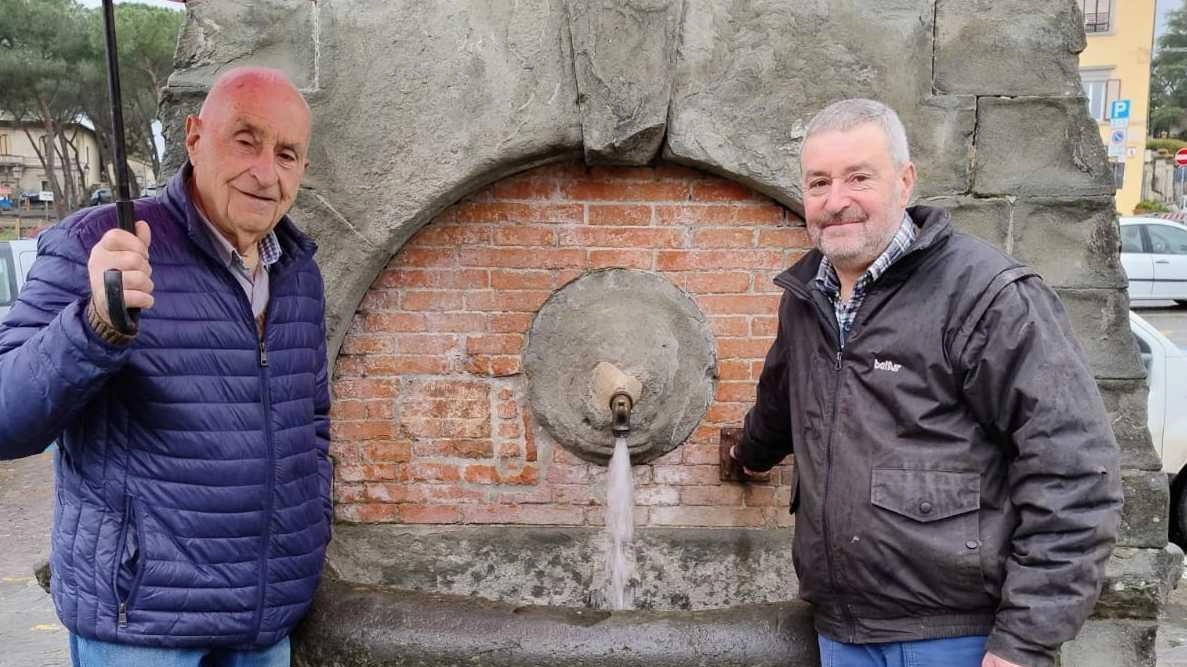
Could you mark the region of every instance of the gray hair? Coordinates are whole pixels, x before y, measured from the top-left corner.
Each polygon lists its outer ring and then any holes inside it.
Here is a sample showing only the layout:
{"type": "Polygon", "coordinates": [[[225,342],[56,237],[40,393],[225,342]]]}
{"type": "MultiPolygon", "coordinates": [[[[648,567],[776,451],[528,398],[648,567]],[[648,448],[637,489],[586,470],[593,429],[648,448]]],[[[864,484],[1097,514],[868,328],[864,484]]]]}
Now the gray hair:
{"type": "Polygon", "coordinates": [[[875,100],[855,98],[834,102],[816,114],[808,125],[804,141],[817,134],[830,131],[847,131],[866,123],[874,124],[881,128],[887,138],[891,158],[896,168],[904,166],[910,159],[910,151],[905,129],[896,112],[888,106],[875,100]]]}

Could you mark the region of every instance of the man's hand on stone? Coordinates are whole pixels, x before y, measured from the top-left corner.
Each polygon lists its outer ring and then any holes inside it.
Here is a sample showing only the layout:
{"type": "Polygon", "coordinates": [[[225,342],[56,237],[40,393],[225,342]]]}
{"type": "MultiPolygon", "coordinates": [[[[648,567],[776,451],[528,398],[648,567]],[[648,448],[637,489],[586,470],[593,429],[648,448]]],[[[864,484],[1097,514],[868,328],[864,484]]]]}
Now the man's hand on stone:
{"type": "Polygon", "coordinates": [[[145,221],[136,221],[136,235],[117,228],[108,231],[92,249],[88,262],[88,270],[92,304],[97,315],[107,324],[111,324],[104,284],[104,272],[110,269],[119,269],[122,273],[124,299],[126,308],[149,309],[155,302],[152,294],[154,287],[151,277],[152,270],[149,260],[148,248],[151,242],[151,230],[145,221]]]}
{"type": "Polygon", "coordinates": [[[987,652],[982,662],[982,667],[1025,667],[1025,666],[1014,663],[987,652]]]}

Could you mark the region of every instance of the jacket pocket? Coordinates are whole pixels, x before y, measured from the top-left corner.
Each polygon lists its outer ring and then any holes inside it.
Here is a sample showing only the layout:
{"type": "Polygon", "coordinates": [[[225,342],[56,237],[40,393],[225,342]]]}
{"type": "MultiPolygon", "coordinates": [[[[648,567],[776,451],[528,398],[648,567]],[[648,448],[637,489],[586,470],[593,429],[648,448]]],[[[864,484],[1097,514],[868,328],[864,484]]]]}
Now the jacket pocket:
{"type": "Polygon", "coordinates": [[[870,503],[884,511],[880,519],[875,516],[877,539],[887,546],[883,553],[902,561],[909,554],[914,563],[897,562],[900,581],[908,590],[908,596],[917,598],[948,597],[943,591],[949,590],[956,599],[967,595],[979,601],[983,584],[980,554],[982,545],[979,531],[980,473],[931,470],[874,468],[872,472],[870,503]]]}
{"type": "Polygon", "coordinates": [[[117,549],[112,580],[112,587],[117,601],[118,627],[126,627],[128,610],[135,597],[144,570],[141,549],[142,526],[139,515],[130,496],[126,496],[124,503],[124,515],[117,543],[117,549]]]}

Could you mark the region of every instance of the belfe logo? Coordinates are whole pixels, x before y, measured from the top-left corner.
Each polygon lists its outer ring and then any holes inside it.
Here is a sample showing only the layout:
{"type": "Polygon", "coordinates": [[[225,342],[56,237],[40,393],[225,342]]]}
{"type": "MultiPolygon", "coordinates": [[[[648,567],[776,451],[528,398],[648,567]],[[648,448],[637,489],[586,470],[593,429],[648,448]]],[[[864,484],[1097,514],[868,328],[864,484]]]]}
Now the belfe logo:
{"type": "Polygon", "coordinates": [[[901,364],[895,363],[891,361],[880,361],[875,358],[874,363],[874,369],[893,372],[895,373],[899,372],[901,368],[901,364]]]}

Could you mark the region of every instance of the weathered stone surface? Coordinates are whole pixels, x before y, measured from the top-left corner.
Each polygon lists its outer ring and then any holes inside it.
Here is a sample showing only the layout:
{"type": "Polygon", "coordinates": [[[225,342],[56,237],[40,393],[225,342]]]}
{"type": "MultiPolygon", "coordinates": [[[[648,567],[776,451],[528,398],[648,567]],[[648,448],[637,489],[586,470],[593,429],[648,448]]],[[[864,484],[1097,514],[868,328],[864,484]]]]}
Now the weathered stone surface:
{"type": "Polygon", "coordinates": [[[1074,3],[1063,0],[937,0],[936,8],[935,88],[943,93],[1016,96],[1025,95],[1081,95],[1082,91],[1079,80],[1077,55],[1086,47],[1083,20],[1074,3]]]}
{"type": "Polygon", "coordinates": [[[595,400],[594,369],[601,362],[607,362],[643,383],[643,390],[631,414],[631,430],[626,439],[634,464],[663,455],[683,442],[701,420],[713,398],[716,382],[716,355],[712,331],[693,300],[663,276],[648,272],[618,269],[589,273],[554,293],[537,312],[522,359],[533,415],[560,444],[585,459],[600,463],[608,462],[614,447],[609,406],[595,400]]]}
{"type": "Polygon", "coordinates": [[[317,89],[319,11],[324,5],[304,0],[227,0],[229,1],[196,3],[187,10],[174,62],[177,71],[170,77],[169,86],[174,88],[205,90],[213,78],[223,70],[243,64],[249,64],[273,67],[285,72],[297,87],[308,91],[317,89]]]}
{"type": "Polygon", "coordinates": [[[960,230],[978,237],[993,244],[1004,251],[1010,252],[1012,203],[1005,199],[980,199],[968,197],[957,198],[940,197],[924,199],[918,203],[948,209],[952,216],[953,225],[960,230]]]}
{"type": "Polygon", "coordinates": [[[820,663],[810,609],[806,603],[794,602],[698,612],[608,611],[507,605],[468,597],[405,592],[385,587],[345,583],[329,578],[323,580],[310,614],[294,634],[294,664],[298,667],[385,667],[421,665],[440,667],[555,667],[583,665],[606,667],[686,667],[690,665],[817,667],[820,663]]]}
{"type": "Polygon", "coordinates": [[[579,96],[586,162],[601,163],[641,165],[650,162],[657,153],[665,133],[683,0],[569,0],[566,5],[572,37],[574,66],[579,96]]]}
{"type": "Polygon", "coordinates": [[[1154,620],[1102,620],[1090,619],[1082,628],[1077,638],[1061,647],[1060,667],[1151,667],[1156,663],[1155,644],[1158,623],[1154,620]]]}
{"type": "Polygon", "coordinates": [[[1115,189],[1105,150],[1096,123],[1089,118],[1084,98],[1025,98],[1011,99],[983,97],[978,102],[974,191],[980,195],[1021,195],[1062,197],[1111,196],[1115,189]]]}
{"type": "Polygon", "coordinates": [[[1121,532],[1118,541],[1118,545],[1130,547],[1163,548],[1167,541],[1169,521],[1169,493],[1167,476],[1160,471],[1126,471],[1122,476],[1122,484],[1125,502],[1122,514],[1121,532]]]}
{"type": "Polygon", "coordinates": [[[1145,374],[1136,345],[1129,330],[1128,315],[1128,299],[1125,292],[1113,290],[1058,289],[1058,293],[1066,309],[1073,328],[1087,355],[1090,366],[1098,379],[1143,379],[1145,374]]]}
{"type": "MultiPolygon", "coordinates": [[[[304,183],[325,202],[303,210],[330,218],[316,222],[297,219],[304,228],[329,231],[354,230],[333,241],[317,237],[325,250],[317,257],[327,276],[329,354],[334,358],[352,316],[377,271],[410,235],[445,207],[490,182],[536,164],[570,157],[581,148],[581,129],[564,6],[545,0],[522,0],[511,6],[493,0],[458,4],[405,1],[379,3],[341,0],[318,4],[317,46],[304,43],[294,59],[318,51],[318,92],[309,95],[314,114],[312,164],[304,183]],[[371,256],[360,264],[358,252],[337,252],[357,238],[371,256]]],[[[182,60],[182,69],[172,77],[174,92],[203,88],[213,76],[212,66],[257,63],[254,50],[232,58],[238,47],[221,48],[182,60]]],[[[251,30],[232,31],[223,3],[195,3],[189,10],[188,24],[225,26],[218,40],[255,40],[251,30]]],[[[315,6],[305,0],[290,0],[305,7],[315,6]]],[[[283,23],[284,13],[268,20],[283,23]]],[[[278,2],[270,11],[289,6],[278,2]]]]}
{"type": "Polygon", "coordinates": [[[801,200],[798,158],[806,124],[818,110],[837,99],[858,95],[878,98],[899,109],[924,171],[924,192],[965,191],[969,142],[973,119],[968,99],[930,102],[933,3],[925,0],[895,0],[873,4],[851,0],[823,3],[723,3],[712,0],[686,0],[685,20],[674,85],[666,158],[731,176],[799,211],[801,200]]]}
{"type": "Polygon", "coordinates": [[[1153,447],[1148,426],[1147,414],[1148,390],[1144,380],[1100,380],[1098,385],[1113,427],[1115,436],[1121,449],[1121,468],[1146,471],[1161,471],[1161,462],[1158,454],[1153,447]]]}
{"type": "Polygon", "coordinates": [[[1093,613],[1096,617],[1148,619],[1156,619],[1170,592],[1181,576],[1183,555],[1180,549],[1172,544],[1157,548],[1145,548],[1141,549],[1118,547],[1107,562],[1105,580],[1100,599],[1093,613]]]}
{"type": "MultiPolygon", "coordinates": [[[[344,580],[360,583],[394,586],[403,590],[472,596],[505,603],[576,607],[587,606],[605,581],[604,530],[594,528],[550,527],[443,527],[343,524],[336,526],[328,557],[329,566],[344,580]]],[[[781,602],[795,599],[799,586],[791,562],[791,529],[707,529],[637,528],[634,541],[638,571],[632,586],[636,608],[660,610],[701,610],[749,604],[781,602]]]]}
{"type": "Polygon", "coordinates": [[[1126,289],[1127,281],[1119,260],[1120,239],[1113,197],[1069,199],[1021,199],[1014,208],[1012,249],[1014,256],[1038,270],[1048,284],[1054,287],[1073,287],[1126,289]]]}

